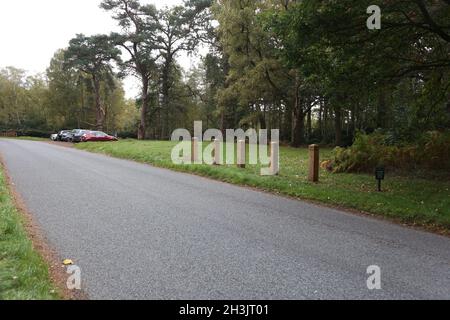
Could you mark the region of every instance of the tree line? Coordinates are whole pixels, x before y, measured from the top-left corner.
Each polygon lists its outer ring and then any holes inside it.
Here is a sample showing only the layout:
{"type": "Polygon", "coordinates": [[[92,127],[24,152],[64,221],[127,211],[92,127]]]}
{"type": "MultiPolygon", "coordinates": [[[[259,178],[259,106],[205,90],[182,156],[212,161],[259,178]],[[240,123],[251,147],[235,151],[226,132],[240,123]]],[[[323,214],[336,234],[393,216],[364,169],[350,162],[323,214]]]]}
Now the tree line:
{"type": "Polygon", "coordinates": [[[434,130],[448,131],[450,124],[450,3],[445,0],[225,0],[187,0],[184,5],[161,9],[135,0],[103,0],[100,5],[120,26],[121,32],[93,36],[77,35],[68,46],[55,54],[45,75],[28,77],[20,70],[9,68],[0,71],[0,125],[5,129],[27,128],[49,130],[76,127],[87,127],[130,134],[140,139],[168,139],[175,128],[192,128],[194,120],[203,120],[207,128],[231,129],[235,128],[280,129],[281,139],[295,146],[315,142],[341,146],[351,144],[357,132],[384,131],[394,142],[417,140],[423,132],[434,130]],[[133,101],[125,100],[121,80],[125,75],[137,77],[140,84],[140,96],[133,101]],[[366,23],[369,5],[378,5],[382,10],[381,30],[368,30],[366,23]],[[179,62],[180,53],[196,55],[199,47],[207,48],[208,53],[201,57],[199,64],[184,71],[179,62]]]}

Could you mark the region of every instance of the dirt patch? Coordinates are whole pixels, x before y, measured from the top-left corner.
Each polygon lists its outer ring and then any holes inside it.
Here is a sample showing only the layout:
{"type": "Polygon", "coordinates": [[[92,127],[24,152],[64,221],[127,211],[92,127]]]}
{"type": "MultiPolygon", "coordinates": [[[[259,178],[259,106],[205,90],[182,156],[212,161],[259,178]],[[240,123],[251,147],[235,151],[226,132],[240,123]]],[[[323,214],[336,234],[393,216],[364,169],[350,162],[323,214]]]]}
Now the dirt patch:
{"type": "Polygon", "coordinates": [[[36,222],[33,216],[29,211],[20,195],[16,190],[2,156],[0,154],[0,164],[3,168],[4,173],[7,185],[13,200],[13,202],[23,218],[24,223],[24,227],[28,235],[32,242],[34,248],[43,258],[49,266],[49,272],[51,279],[62,298],[68,300],[88,300],[88,295],[82,290],[68,290],[66,283],[69,275],[66,272],[66,268],[62,263],[62,258],[57,253],[55,249],[50,246],[44,235],[43,231],[36,222]]]}

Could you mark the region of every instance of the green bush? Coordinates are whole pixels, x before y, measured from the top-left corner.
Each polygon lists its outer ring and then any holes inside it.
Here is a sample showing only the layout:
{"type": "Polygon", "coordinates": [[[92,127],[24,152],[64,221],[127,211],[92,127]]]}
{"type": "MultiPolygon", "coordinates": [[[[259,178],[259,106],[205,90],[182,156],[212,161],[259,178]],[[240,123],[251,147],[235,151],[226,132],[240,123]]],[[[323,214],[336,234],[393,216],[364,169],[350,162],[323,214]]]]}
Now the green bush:
{"type": "Polygon", "coordinates": [[[46,131],[42,130],[30,129],[25,129],[21,130],[18,130],[17,132],[18,136],[23,136],[41,138],[49,138],[50,136],[53,132],[46,131]]]}
{"type": "Polygon", "coordinates": [[[403,169],[407,170],[416,169],[439,170],[450,170],[450,132],[443,132],[434,131],[424,133],[416,143],[393,145],[389,135],[378,132],[369,135],[361,133],[357,134],[353,145],[348,148],[336,148],[334,152],[333,169],[334,172],[368,172],[373,171],[376,166],[384,166],[391,169],[403,169]]]}
{"type": "Polygon", "coordinates": [[[137,132],[135,131],[122,131],[118,132],[118,137],[122,138],[123,139],[137,139],[137,132]]]}

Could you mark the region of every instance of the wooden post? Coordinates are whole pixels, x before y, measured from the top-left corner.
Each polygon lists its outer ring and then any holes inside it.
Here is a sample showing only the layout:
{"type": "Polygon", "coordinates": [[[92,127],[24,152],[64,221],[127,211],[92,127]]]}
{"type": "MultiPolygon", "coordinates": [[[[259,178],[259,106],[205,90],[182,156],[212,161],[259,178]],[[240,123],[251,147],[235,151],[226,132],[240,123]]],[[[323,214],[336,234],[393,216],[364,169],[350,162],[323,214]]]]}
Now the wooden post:
{"type": "Polygon", "coordinates": [[[270,155],[271,162],[270,169],[271,175],[278,175],[279,173],[279,142],[271,142],[271,157],[270,155]]]}
{"type": "Polygon", "coordinates": [[[195,164],[198,163],[198,139],[199,138],[193,137],[191,143],[191,164],[195,164]]]}
{"type": "Polygon", "coordinates": [[[217,139],[215,139],[214,142],[214,165],[221,165],[222,163],[222,147],[221,140],[217,139]]]}
{"type": "Polygon", "coordinates": [[[318,182],[319,180],[319,146],[317,145],[310,145],[309,148],[309,178],[308,176],[309,181],[314,182],[318,182]]]}
{"type": "Polygon", "coordinates": [[[244,140],[239,140],[237,146],[237,166],[240,168],[245,168],[246,164],[246,141],[244,140]]]}

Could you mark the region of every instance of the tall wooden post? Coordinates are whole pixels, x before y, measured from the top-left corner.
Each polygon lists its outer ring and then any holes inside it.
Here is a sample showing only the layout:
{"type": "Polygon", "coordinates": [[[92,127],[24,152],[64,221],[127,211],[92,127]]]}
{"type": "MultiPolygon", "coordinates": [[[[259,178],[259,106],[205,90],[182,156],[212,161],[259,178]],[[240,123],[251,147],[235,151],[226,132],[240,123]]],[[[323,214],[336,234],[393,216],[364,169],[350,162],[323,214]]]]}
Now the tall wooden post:
{"type": "Polygon", "coordinates": [[[318,182],[319,180],[319,146],[317,145],[310,145],[309,148],[309,175],[308,180],[312,182],[318,182]]]}
{"type": "Polygon", "coordinates": [[[217,139],[215,139],[214,142],[214,165],[221,165],[223,161],[222,160],[222,145],[221,140],[217,139]]]}
{"type": "Polygon", "coordinates": [[[246,141],[244,140],[239,140],[237,146],[237,166],[240,168],[245,168],[246,164],[246,141]]]}
{"type": "Polygon", "coordinates": [[[198,139],[197,137],[193,137],[191,143],[191,164],[195,164],[198,163],[198,139]]]}
{"type": "Polygon", "coordinates": [[[279,173],[279,142],[272,142],[271,145],[271,154],[270,158],[271,160],[270,169],[271,175],[278,175],[279,173]]]}

